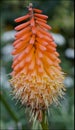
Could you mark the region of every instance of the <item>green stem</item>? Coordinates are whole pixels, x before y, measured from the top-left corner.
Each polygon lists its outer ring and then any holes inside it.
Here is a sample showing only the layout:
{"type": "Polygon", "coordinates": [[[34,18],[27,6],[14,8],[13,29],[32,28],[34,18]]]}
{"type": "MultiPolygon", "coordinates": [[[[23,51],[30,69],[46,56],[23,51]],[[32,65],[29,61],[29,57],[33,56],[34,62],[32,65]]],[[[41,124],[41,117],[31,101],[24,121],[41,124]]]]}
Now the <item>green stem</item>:
{"type": "Polygon", "coordinates": [[[46,117],[45,112],[44,110],[43,115],[43,119],[41,123],[42,129],[43,130],[49,130],[48,127],[48,123],[49,122],[45,121],[45,115],[46,117]]]}
{"type": "Polygon", "coordinates": [[[7,102],[4,97],[5,96],[0,93],[0,99],[7,110],[16,123],[18,122],[18,119],[15,113],[12,111],[10,106],[7,102]]]}

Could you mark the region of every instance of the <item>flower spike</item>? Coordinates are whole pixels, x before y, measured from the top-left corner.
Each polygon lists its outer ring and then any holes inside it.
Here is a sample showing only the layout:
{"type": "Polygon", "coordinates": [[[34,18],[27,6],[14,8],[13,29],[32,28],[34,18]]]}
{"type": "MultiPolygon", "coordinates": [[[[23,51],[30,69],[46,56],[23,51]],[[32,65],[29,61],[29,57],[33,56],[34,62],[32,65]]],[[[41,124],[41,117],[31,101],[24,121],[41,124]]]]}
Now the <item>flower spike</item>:
{"type": "Polygon", "coordinates": [[[24,16],[15,19],[15,22],[19,22],[23,21],[25,22],[20,25],[19,25],[14,29],[17,31],[15,37],[15,41],[13,44],[14,50],[12,51],[13,59],[12,70],[13,68],[12,74],[12,78],[10,81],[10,82],[13,87],[13,93],[14,93],[16,98],[19,99],[22,103],[23,104],[31,109],[34,113],[35,116],[37,112],[37,118],[42,120],[42,111],[46,109],[54,102],[57,104],[59,101],[58,102],[58,97],[62,97],[64,93],[63,91],[64,89],[65,91],[63,82],[64,80],[64,73],[63,73],[59,63],[62,61],[59,58],[59,54],[56,50],[56,45],[52,36],[49,32],[48,30],[51,30],[51,27],[47,24],[47,20],[48,16],[42,14],[42,10],[37,9],[32,7],[32,5],[31,3],[28,7],[28,13],[24,16]],[[26,22],[24,21],[25,19],[26,21],[26,22]]]}

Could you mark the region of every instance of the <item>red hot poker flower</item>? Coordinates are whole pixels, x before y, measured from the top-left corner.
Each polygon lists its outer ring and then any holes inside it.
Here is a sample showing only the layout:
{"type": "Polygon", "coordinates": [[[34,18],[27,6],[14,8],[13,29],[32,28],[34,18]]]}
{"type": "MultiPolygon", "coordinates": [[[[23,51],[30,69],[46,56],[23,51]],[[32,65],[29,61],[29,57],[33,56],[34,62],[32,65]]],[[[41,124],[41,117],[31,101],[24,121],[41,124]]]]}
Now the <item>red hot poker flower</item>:
{"type": "Polygon", "coordinates": [[[42,14],[42,10],[36,9],[34,8],[30,5],[28,8],[28,14],[19,18],[15,19],[15,22],[20,22],[25,20],[28,22],[21,23],[23,24],[17,26],[15,29],[17,32],[15,36],[16,39],[14,43],[13,42],[14,49],[12,53],[12,54],[14,57],[12,67],[13,69],[12,74],[12,78],[10,81],[14,89],[13,91],[14,91],[16,98],[21,100],[22,104],[23,104],[29,107],[36,113],[38,112],[36,111],[42,112],[42,109],[47,109],[49,105],[53,103],[53,102],[58,103],[58,98],[59,96],[62,97],[64,93],[63,91],[64,89],[63,83],[64,77],[62,70],[59,64],[62,61],[59,59],[59,55],[57,51],[56,50],[56,44],[55,44],[51,34],[47,31],[52,29],[51,28],[47,23],[47,20],[48,16],[42,14]]]}

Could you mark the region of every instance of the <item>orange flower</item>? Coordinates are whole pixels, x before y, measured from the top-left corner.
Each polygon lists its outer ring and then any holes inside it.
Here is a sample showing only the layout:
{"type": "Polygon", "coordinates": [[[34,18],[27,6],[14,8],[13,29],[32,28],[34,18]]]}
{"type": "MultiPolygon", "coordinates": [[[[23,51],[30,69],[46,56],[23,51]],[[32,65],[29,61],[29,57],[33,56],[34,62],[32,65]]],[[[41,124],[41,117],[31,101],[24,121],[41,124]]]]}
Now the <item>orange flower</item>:
{"type": "Polygon", "coordinates": [[[52,29],[51,28],[48,24],[47,26],[47,20],[48,16],[42,14],[42,11],[38,9],[33,8],[31,4],[28,8],[29,11],[28,14],[19,18],[15,19],[15,22],[20,22],[24,20],[26,20],[26,22],[21,24],[22,25],[18,25],[15,29],[17,32],[15,36],[15,42],[13,43],[14,49],[12,53],[12,54],[14,57],[12,66],[13,70],[12,74],[12,78],[10,81],[14,89],[13,91],[15,94],[16,98],[21,100],[22,104],[23,104],[29,107],[34,111],[36,112],[39,111],[39,114],[41,110],[42,112],[42,109],[47,109],[49,105],[53,103],[53,102],[58,103],[58,98],[59,96],[62,97],[64,93],[63,91],[64,89],[63,81],[64,79],[64,73],[63,73],[59,64],[61,61],[58,57],[60,56],[56,50],[56,44],[55,44],[51,34],[47,31],[52,29]]]}

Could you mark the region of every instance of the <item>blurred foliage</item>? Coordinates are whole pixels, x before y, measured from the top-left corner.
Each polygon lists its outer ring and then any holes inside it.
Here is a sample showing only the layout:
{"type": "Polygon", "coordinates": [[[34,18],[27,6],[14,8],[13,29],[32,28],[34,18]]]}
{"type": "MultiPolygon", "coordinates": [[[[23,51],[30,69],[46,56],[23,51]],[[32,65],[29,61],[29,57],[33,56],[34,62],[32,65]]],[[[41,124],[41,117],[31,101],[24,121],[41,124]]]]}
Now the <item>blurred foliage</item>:
{"type": "MultiPolygon", "coordinates": [[[[74,48],[74,9],[73,4],[74,6],[74,1],[72,0],[2,0],[0,1],[1,19],[1,36],[6,32],[12,30],[13,30],[16,25],[16,24],[14,21],[15,18],[22,15],[26,14],[27,11],[26,6],[31,2],[33,3],[34,7],[36,7],[43,10],[43,13],[49,16],[48,23],[49,24],[52,26],[52,32],[61,34],[65,37],[66,41],[66,43],[62,46],[60,46],[58,45],[57,49],[60,54],[60,57],[62,61],[61,65],[63,69],[64,72],[67,73],[66,76],[70,76],[73,80],[74,75],[73,71],[74,65],[73,66],[74,62],[73,59],[67,58],[65,55],[65,50],[68,48],[74,48]]],[[[0,95],[1,112],[0,125],[0,129],[3,130],[24,130],[31,129],[31,124],[28,120],[28,113],[25,113],[24,106],[21,106],[20,102],[19,101],[16,106],[16,102],[17,102],[15,99],[13,100],[12,101],[13,97],[11,93],[11,87],[6,86],[6,81],[4,78],[3,81],[3,85],[1,82],[0,95]]],[[[64,101],[60,101],[62,102],[60,107],[56,107],[52,106],[47,110],[51,112],[48,115],[49,129],[52,130],[74,130],[74,98],[73,87],[71,84],[69,89],[68,87],[67,90],[64,101]]],[[[0,61],[1,65],[1,69],[3,68],[5,71],[5,73],[3,72],[7,78],[8,80],[8,77],[10,78],[10,76],[8,76],[6,75],[10,73],[12,69],[11,68],[12,60],[11,60],[8,62],[7,62],[3,59],[3,55],[2,50],[1,52],[1,59],[0,61]]],[[[0,41],[1,43],[1,50],[7,45],[10,44],[12,44],[12,42],[4,42],[0,41]]]]}

